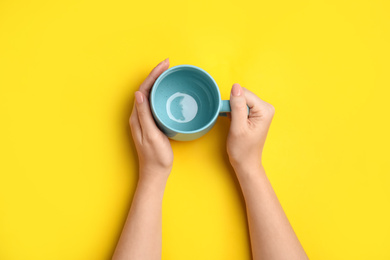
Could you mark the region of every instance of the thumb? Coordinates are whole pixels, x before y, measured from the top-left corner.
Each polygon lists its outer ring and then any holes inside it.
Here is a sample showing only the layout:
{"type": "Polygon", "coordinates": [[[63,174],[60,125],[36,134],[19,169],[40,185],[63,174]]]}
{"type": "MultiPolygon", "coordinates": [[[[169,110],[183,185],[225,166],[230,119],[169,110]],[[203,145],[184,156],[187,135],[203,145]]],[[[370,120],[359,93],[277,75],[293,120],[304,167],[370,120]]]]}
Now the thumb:
{"type": "Polygon", "coordinates": [[[241,129],[247,125],[248,114],[247,109],[246,99],[242,87],[237,83],[235,83],[232,87],[230,99],[231,113],[231,128],[233,131],[237,131],[241,129]]]}

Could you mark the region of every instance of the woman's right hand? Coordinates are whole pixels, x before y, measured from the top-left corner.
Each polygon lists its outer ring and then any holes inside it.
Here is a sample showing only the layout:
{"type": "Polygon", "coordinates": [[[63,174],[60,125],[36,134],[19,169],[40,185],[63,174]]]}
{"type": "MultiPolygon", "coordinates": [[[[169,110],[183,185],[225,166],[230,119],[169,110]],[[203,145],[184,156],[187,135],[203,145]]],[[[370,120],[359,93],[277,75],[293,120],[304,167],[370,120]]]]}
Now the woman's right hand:
{"type": "Polygon", "coordinates": [[[234,84],[231,91],[230,103],[231,109],[231,123],[227,141],[227,151],[229,156],[229,160],[236,172],[247,172],[246,169],[250,169],[261,166],[261,158],[263,148],[266,138],[275,110],[272,105],[262,100],[250,91],[242,87],[238,84],[234,84]],[[247,104],[250,109],[248,116],[247,109],[247,104]]]}

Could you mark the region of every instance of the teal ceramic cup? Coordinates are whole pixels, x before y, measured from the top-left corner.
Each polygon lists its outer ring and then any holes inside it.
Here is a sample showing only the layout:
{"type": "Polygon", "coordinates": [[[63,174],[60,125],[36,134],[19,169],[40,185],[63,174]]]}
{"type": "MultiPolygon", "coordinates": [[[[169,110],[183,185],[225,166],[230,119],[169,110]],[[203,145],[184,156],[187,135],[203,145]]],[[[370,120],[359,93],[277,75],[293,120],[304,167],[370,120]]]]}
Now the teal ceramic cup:
{"type": "Polygon", "coordinates": [[[156,123],[162,132],[172,139],[182,141],[188,141],[196,139],[207,133],[214,125],[219,115],[225,116],[226,112],[230,112],[230,104],[229,100],[222,100],[219,89],[214,79],[205,71],[198,67],[190,65],[180,65],[172,67],[161,74],[155,82],[152,88],[150,96],[150,104],[152,113],[156,123]]]}

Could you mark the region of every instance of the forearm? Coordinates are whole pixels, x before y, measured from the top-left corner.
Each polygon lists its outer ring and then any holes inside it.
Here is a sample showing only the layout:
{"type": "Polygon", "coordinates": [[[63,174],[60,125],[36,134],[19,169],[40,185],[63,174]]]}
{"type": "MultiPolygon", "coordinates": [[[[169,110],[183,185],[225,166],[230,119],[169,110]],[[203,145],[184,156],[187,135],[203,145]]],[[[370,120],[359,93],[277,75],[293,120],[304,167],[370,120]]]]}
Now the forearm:
{"type": "Polygon", "coordinates": [[[257,167],[247,168],[236,167],[236,171],[242,190],[245,199],[247,211],[249,228],[251,240],[253,257],[255,260],[260,259],[308,259],[289,222],[268,179],[262,166],[257,167]]]}
{"type": "Polygon", "coordinates": [[[131,207],[119,241],[113,257],[114,260],[130,259],[135,260],[139,259],[146,260],[152,259],[154,260],[161,259],[162,217],[162,202],[166,181],[164,178],[156,178],[152,179],[140,179],[138,183],[131,207]]]}

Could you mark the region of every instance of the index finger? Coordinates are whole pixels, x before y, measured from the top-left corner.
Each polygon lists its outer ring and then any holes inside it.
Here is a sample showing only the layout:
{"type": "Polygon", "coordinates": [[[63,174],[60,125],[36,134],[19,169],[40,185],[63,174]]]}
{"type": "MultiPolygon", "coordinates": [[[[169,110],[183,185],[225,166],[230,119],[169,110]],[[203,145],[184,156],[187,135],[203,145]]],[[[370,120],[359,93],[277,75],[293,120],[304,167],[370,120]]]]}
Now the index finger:
{"type": "Polygon", "coordinates": [[[152,87],[157,78],[166,70],[168,69],[169,65],[169,58],[166,59],[158,64],[150,73],[144,81],[140,86],[139,91],[143,93],[146,97],[147,98],[149,98],[149,94],[152,87]]]}
{"type": "Polygon", "coordinates": [[[245,95],[247,104],[248,105],[250,109],[250,113],[249,117],[253,116],[257,116],[260,113],[268,113],[272,114],[274,110],[274,107],[270,104],[261,99],[255,94],[251,91],[243,87],[245,95]]]}

